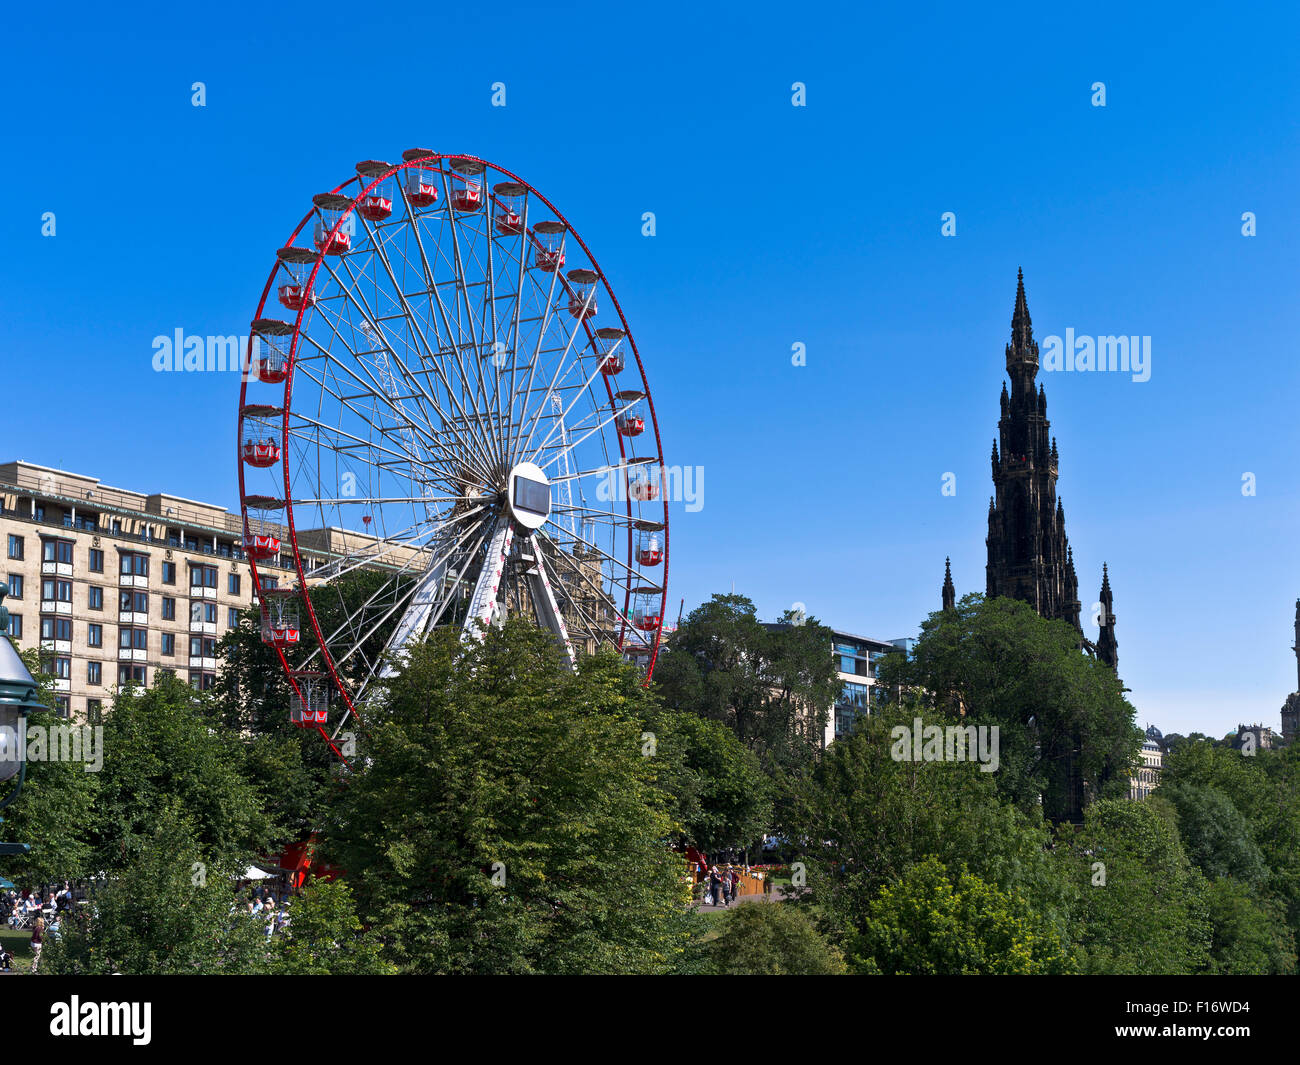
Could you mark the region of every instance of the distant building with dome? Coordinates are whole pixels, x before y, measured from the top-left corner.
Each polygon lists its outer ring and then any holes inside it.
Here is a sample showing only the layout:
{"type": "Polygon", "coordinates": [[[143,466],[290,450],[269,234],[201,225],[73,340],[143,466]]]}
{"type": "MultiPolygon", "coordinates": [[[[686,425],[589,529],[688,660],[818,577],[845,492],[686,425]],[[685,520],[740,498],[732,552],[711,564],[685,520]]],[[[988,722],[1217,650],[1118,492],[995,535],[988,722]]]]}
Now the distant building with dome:
{"type": "Polygon", "coordinates": [[[1135,800],[1145,799],[1158,787],[1165,749],[1163,736],[1159,729],[1148,725],[1141,751],[1141,764],[1130,777],[1129,798],[1135,800]]]}

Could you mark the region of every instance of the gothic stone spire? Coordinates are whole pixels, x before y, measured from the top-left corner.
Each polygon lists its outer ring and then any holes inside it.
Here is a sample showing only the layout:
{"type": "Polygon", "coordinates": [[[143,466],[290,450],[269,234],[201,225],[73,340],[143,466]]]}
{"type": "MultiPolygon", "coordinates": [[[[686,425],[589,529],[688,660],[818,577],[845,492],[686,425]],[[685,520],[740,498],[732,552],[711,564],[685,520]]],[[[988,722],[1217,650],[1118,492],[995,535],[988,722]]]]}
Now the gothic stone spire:
{"type": "Polygon", "coordinates": [[[1018,274],[1016,298],[1011,324],[1011,342],[1006,345],[1006,367],[1011,387],[1003,383],[1004,393],[993,455],[994,502],[989,513],[986,595],[1019,598],[1031,605],[1041,616],[1068,621],[1080,630],[1080,608],[1062,507],[1055,493],[1058,459],[1049,430],[1045,392],[1035,384],[1040,363],[1021,270],[1018,274]]]}
{"type": "Polygon", "coordinates": [[[1100,631],[1096,647],[1098,659],[1117,671],[1117,640],[1115,634],[1115,617],[1113,609],[1112,591],[1109,582],[1107,565],[1103,562],[1103,578],[1099,598],[1102,608],[1099,624],[1100,631]]]}

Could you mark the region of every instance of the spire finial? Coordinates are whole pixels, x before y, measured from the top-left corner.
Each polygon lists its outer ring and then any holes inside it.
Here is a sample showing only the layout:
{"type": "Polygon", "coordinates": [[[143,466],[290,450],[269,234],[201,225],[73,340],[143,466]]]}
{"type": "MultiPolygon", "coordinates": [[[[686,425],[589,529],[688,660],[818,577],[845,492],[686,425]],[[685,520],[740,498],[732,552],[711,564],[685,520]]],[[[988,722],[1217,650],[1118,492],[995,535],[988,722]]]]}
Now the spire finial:
{"type": "Polygon", "coordinates": [[[955,609],[955,588],[951,577],[950,558],[945,558],[945,577],[942,589],[942,609],[945,611],[955,609]]]}
{"type": "Polygon", "coordinates": [[[1036,361],[1037,352],[1033,342],[1031,318],[1028,311],[1022,271],[1018,270],[1017,292],[1012,321],[1012,334],[1011,351],[1025,357],[1029,356],[1031,352],[1036,361]]]}

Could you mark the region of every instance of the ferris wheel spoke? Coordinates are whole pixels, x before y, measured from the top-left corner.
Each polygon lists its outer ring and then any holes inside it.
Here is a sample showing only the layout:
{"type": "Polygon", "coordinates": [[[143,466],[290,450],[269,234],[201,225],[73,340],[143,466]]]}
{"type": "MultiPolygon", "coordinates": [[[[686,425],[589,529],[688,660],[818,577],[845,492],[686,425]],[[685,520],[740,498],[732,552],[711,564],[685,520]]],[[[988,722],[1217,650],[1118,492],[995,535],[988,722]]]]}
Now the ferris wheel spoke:
{"type": "MultiPolygon", "coordinates": [[[[417,424],[389,397],[381,384],[377,382],[347,344],[340,337],[340,341],[346,347],[366,375],[367,380],[360,377],[330,351],[321,345],[309,335],[304,334],[304,338],[332,365],[337,366],[361,388],[378,400],[382,400],[384,405],[413,432],[418,432],[436,452],[439,444],[430,427],[417,424]]],[[[419,461],[417,457],[408,455],[409,459],[414,462],[419,461]]],[[[479,466],[475,472],[487,473],[479,466]]],[[[483,460],[480,454],[475,464],[483,460]]]]}
{"type": "MultiPolygon", "coordinates": [[[[548,534],[543,533],[543,538],[552,544],[559,556],[563,557],[571,573],[584,583],[599,599],[604,601],[617,619],[625,623],[630,624],[629,620],[615,604],[612,592],[596,585],[578,563],[569,555],[560,548],[548,534]]],[[[614,587],[621,591],[627,591],[615,582],[614,587]]]]}
{"type": "Polygon", "coordinates": [[[483,387],[479,371],[482,359],[483,333],[480,320],[476,318],[471,304],[464,258],[460,251],[459,229],[456,219],[457,212],[450,207],[451,195],[447,175],[443,171],[443,181],[447,205],[442,216],[443,225],[451,235],[453,253],[449,260],[453,271],[452,282],[456,291],[457,321],[461,322],[460,315],[463,307],[465,318],[458,331],[463,341],[456,346],[455,354],[461,374],[462,396],[468,398],[480,423],[484,429],[485,445],[490,452],[495,452],[495,462],[502,462],[500,451],[496,446],[497,430],[485,413],[491,407],[483,387]],[[477,372],[471,374],[465,366],[462,351],[465,347],[472,348],[474,354],[472,364],[477,372]],[[483,407],[478,406],[480,397],[483,401],[483,407]]]}
{"type": "MultiPolygon", "coordinates": [[[[414,389],[412,395],[425,417],[425,425],[432,425],[419,398],[424,398],[439,416],[440,421],[446,423],[446,414],[397,354],[396,347],[385,334],[381,326],[368,306],[359,301],[352,286],[343,285],[337,274],[331,270],[331,275],[363,314],[363,324],[368,324],[370,329],[375,335],[373,339],[382,345],[383,363],[391,370],[391,363],[395,361],[409,386],[414,389]]],[[[408,326],[419,340],[427,355],[426,361],[435,367],[437,362],[423,332],[411,318],[407,317],[408,326]]],[[[408,423],[413,421],[405,409],[403,396],[391,395],[390,399],[401,411],[408,423]]],[[[409,312],[409,305],[405,300],[405,296],[395,277],[390,277],[405,307],[409,312]]],[[[357,356],[347,341],[340,336],[340,341],[345,344],[356,358],[357,356]]],[[[453,393],[448,389],[448,395],[452,402],[459,406],[453,393]]],[[[485,452],[483,457],[488,468],[492,466],[485,452]]],[[[344,263],[349,269],[349,276],[354,278],[349,263],[344,263]]],[[[365,328],[361,331],[369,337],[369,333],[365,328]]],[[[396,392],[395,381],[391,391],[396,392]]],[[[383,373],[384,369],[378,366],[377,359],[377,368],[383,373]]],[[[413,461],[418,456],[412,455],[413,461]]]]}
{"type": "MultiPolygon", "coordinates": [[[[410,465],[410,455],[405,452],[396,452],[384,447],[372,440],[367,440],[325,423],[296,412],[293,418],[300,424],[289,427],[288,436],[291,441],[302,442],[309,446],[319,446],[319,436],[303,431],[303,425],[312,428],[317,434],[324,433],[339,441],[347,440],[352,443],[338,443],[333,449],[338,452],[351,452],[361,449],[374,454],[390,456],[400,464],[410,465]]],[[[450,471],[445,459],[429,457],[427,461],[430,472],[451,481],[455,481],[473,488],[473,483],[458,477],[450,471]]],[[[347,401],[331,392],[340,404],[360,416],[359,412],[347,401]]],[[[376,465],[386,469],[386,464],[376,461],[376,465]]],[[[328,391],[327,386],[321,384],[322,389],[328,391]]]]}
{"type": "MultiPolygon", "coordinates": [[[[301,414],[294,414],[295,419],[299,424],[289,427],[287,437],[289,444],[315,448],[322,446],[322,435],[335,442],[325,445],[338,455],[348,456],[355,466],[368,459],[368,468],[387,470],[394,476],[424,484],[423,480],[412,476],[410,472],[411,459],[408,452],[395,452],[374,441],[367,441],[341,429],[301,414]],[[385,462],[378,456],[391,456],[392,462],[385,462]],[[314,431],[305,431],[305,426],[314,431]]],[[[466,481],[437,459],[431,456],[424,466],[432,478],[453,491],[460,485],[471,489],[478,487],[472,482],[466,481]]],[[[340,405],[357,413],[346,400],[339,399],[340,405]]],[[[322,390],[334,395],[325,385],[322,390]]]]}
{"type": "Polygon", "coordinates": [[[630,527],[640,520],[637,516],[611,511],[603,511],[577,506],[553,505],[552,510],[554,512],[582,514],[588,517],[584,520],[609,522],[615,525],[626,525],[630,527]]]}
{"type": "MultiPolygon", "coordinates": [[[[536,428],[540,421],[545,407],[555,390],[555,386],[562,373],[567,371],[566,361],[570,352],[573,348],[573,341],[577,338],[579,328],[584,328],[580,325],[575,325],[573,332],[570,334],[564,350],[557,362],[555,371],[539,406],[538,415],[531,422],[528,435],[519,451],[520,454],[527,454],[536,428]]],[[[597,366],[597,374],[600,366],[597,366]]]]}
{"type": "MultiPolygon", "coordinates": [[[[533,388],[540,353],[550,325],[554,291],[559,272],[558,264],[555,269],[548,271],[551,278],[538,332],[537,341],[529,365],[528,382],[523,392],[523,402],[517,426],[511,437],[510,459],[513,463],[519,453],[519,442],[528,419],[529,396],[533,388]]],[[[559,244],[559,261],[563,261],[565,241],[562,239],[559,244]]]]}
{"type": "MultiPolygon", "coordinates": [[[[450,382],[442,369],[438,355],[433,350],[424,331],[415,317],[409,297],[393,270],[386,248],[377,245],[374,252],[381,262],[405,313],[408,327],[418,339],[422,350],[420,354],[422,364],[439,376],[451,402],[461,409],[458,416],[465,417],[464,407],[457,401],[450,382]]],[[[441,419],[446,422],[446,415],[433,398],[417,381],[413,372],[408,370],[403,361],[394,354],[394,358],[401,364],[409,381],[425,395],[441,419]]],[[[435,331],[435,338],[439,339],[439,352],[443,351],[443,343],[435,331]]],[[[455,341],[450,341],[447,346],[455,347],[455,341]]],[[[432,324],[436,327],[436,318],[432,324]]]]}
{"type": "MultiPolygon", "coordinates": [[[[462,383],[461,392],[463,397],[465,390],[463,382],[465,374],[463,362],[460,358],[460,351],[465,342],[463,329],[452,329],[451,321],[438,289],[436,279],[425,249],[418,216],[409,213],[408,226],[414,237],[426,286],[443,320],[445,333],[448,338],[448,349],[457,361],[462,383]]],[[[466,421],[467,427],[472,424],[465,412],[463,403],[456,399],[455,392],[444,374],[444,382],[448,397],[462,412],[458,416],[466,421]]],[[[485,453],[490,451],[480,430],[478,443],[482,446],[475,449],[485,453]]],[[[486,464],[488,469],[492,469],[493,463],[489,460],[486,464]]]]}
{"type": "Polygon", "coordinates": [[[328,564],[324,572],[314,570],[313,575],[323,580],[332,580],[364,568],[372,568],[383,559],[400,551],[406,551],[408,558],[417,557],[420,552],[428,549],[427,542],[435,536],[443,534],[454,525],[483,513],[487,508],[481,505],[470,510],[441,519],[440,525],[423,520],[376,541],[374,546],[389,545],[383,550],[361,552],[340,560],[338,565],[328,564]],[[425,530],[418,536],[419,529],[425,530]]]}
{"type": "MultiPolygon", "coordinates": [[[[596,368],[583,384],[569,405],[563,412],[544,440],[539,444],[535,455],[545,449],[558,428],[564,425],[564,420],[582,397],[583,392],[589,388],[594,379],[601,374],[599,362],[596,368]]],[[[577,446],[594,434],[629,411],[640,402],[643,397],[639,395],[635,399],[627,400],[626,405],[621,408],[615,407],[613,412],[598,422],[570,444],[570,449],[577,446]]],[[[579,430],[584,427],[580,425],[567,427],[572,430],[579,430]]],[[[555,461],[554,457],[547,463],[555,461]]]]}
{"type": "Polygon", "coordinates": [[[656,460],[652,456],[643,458],[632,458],[620,463],[614,463],[591,469],[549,478],[552,484],[594,476],[601,476],[621,470],[627,470],[652,463],[656,460]]]}
{"type": "MultiPolygon", "coordinates": [[[[333,643],[345,632],[351,631],[355,634],[360,628],[357,618],[376,602],[382,599],[384,593],[403,579],[411,579],[411,588],[394,599],[394,604],[364,637],[355,641],[355,646],[335,661],[340,664],[346,661],[393,613],[415,593],[417,586],[415,578],[418,572],[412,565],[420,556],[412,554],[385,584],[375,592],[352,615],[346,616],[326,642],[333,643]]],[[[434,555],[433,560],[426,569],[438,566],[440,558],[449,557],[465,542],[482,523],[480,522],[471,525],[464,535],[442,556],[434,555]]],[[[443,528],[439,533],[446,533],[443,528]]]]}

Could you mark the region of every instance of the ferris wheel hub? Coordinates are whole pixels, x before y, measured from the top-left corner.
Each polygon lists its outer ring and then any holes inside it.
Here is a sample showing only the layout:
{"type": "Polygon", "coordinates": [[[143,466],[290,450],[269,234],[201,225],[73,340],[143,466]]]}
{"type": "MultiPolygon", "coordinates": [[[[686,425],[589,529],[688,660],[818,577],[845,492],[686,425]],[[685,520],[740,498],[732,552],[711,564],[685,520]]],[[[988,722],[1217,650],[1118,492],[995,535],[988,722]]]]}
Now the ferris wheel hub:
{"type": "Polygon", "coordinates": [[[530,462],[520,462],[511,469],[508,481],[507,502],[512,518],[520,525],[529,530],[537,530],[547,521],[551,510],[551,492],[549,479],[539,466],[530,462]]]}

